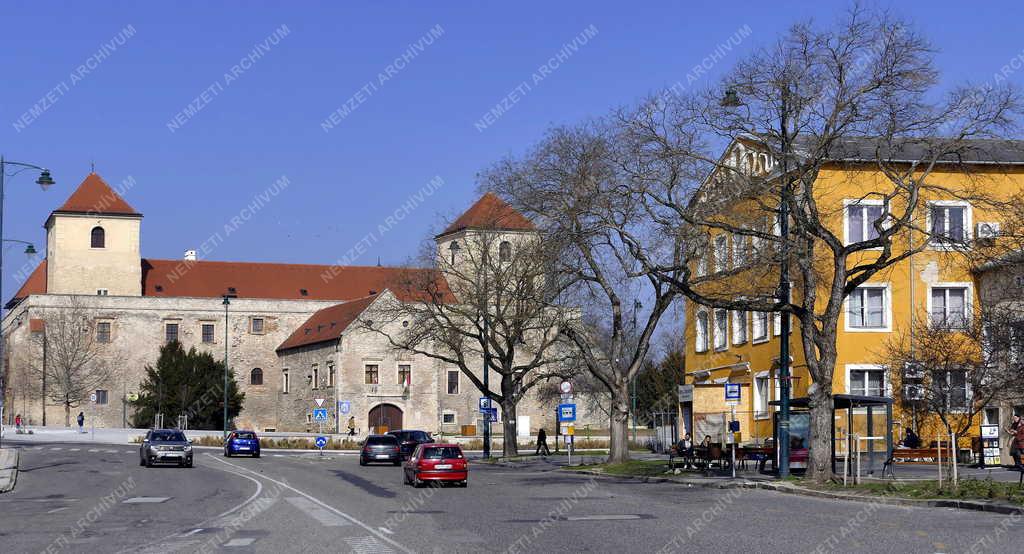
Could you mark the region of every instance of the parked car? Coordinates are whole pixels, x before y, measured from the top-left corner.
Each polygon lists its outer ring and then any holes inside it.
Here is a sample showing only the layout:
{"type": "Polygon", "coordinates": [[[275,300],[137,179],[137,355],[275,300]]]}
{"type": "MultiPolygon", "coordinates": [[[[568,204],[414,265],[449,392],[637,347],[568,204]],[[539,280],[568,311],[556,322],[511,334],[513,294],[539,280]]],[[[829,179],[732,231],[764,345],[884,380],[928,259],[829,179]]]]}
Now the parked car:
{"type": "Polygon", "coordinates": [[[416,447],[420,444],[435,442],[428,432],[419,430],[396,430],[386,433],[398,438],[403,459],[407,459],[411,457],[416,447]]]}
{"type": "Polygon", "coordinates": [[[231,432],[225,441],[224,448],[224,456],[228,457],[241,454],[250,455],[255,458],[260,458],[260,444],[258,436],[254,431],[241,430],[231,432]]]}
{"type": "Polygon", "coordinates": [[[191,441],[187,439],[182,431],[173,429],[155,429],[147,432],[140,447],[140,465],[148,467],[158,463],[174,463],[186,467],[193,467],[193,455],[191,441]]]}
{"type": "Polygon", "coordinates": [[[430,443],[418,445],[412,456],[404,465],[404,483],[419,487],[429,481],[434,482],[452,482],[464,487],[468,485],[468,463],[459,445],[430,443]]]}
{"type": "Polygon", "coordinates": [[[366,438],[361,449],[359,463],[364,466],[372,462],[390,462],[397,466],[402,463],[402,458],[398,438],[392,435],[385,434],[383,435],[371,435],[366,438]]]}

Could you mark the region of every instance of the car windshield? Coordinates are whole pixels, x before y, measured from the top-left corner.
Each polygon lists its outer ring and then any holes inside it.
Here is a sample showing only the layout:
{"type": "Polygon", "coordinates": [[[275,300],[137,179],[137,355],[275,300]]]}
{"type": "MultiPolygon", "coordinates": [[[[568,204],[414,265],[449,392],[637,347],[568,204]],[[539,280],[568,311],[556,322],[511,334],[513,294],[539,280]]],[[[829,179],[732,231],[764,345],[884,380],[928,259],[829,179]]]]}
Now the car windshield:
{"type": "Polygon", "coordinates": [[[416,432],[412,433],[412,439],[417,441],[424,442],[429,442],[431,439],[429,434],[425,432],[421,431],[416,432]]]}
{"type": "Polygon", "coordinates": [[[397,439],[393,436],[372,436],[367,438],[367,445],[392,445],[397,444],[397,439]]]}
{"type": "Polygon", "coordinates": [[[174,431],[157,431],[152,433],[150,440],[153,441],[170,441],[183,442],[186,440],[183,433],[174,431]]]}
{"type": "Polygon", "coordinates": [[[442,459],[461,458],[462,456],[461,450],[457,447],[433,447],[424,449],[422,458],[427,459],[442,459]]]}
{"type": "Polygon", "coordinates": [[[239,432],[236,434],[236,438],[241,439],[256,439],[256,436],[254,432],[239,432]]]}

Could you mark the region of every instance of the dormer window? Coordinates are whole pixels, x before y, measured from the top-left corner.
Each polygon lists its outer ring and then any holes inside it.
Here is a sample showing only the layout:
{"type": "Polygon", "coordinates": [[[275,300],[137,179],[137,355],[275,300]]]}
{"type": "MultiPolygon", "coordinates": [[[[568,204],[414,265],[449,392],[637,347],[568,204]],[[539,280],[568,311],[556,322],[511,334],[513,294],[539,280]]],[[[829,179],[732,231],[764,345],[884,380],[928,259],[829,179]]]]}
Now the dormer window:
{"type": "Polygon", "coordinates": [[[99,226],[95,226],[91,231],[91,248],[105,248],[105,230],[99,226]]]}

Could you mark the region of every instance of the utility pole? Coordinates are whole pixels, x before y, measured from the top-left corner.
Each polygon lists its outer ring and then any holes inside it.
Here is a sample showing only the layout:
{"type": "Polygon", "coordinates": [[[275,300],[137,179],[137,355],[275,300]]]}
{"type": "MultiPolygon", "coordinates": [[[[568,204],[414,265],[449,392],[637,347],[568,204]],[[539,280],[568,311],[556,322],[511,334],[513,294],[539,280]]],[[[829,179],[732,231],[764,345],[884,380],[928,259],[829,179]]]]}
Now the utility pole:
{"type": "MultiPolygon", "coordinates": [[[[790,369],[790,320],[788,312],[782,310],[780,317],[779,373],[780,387],[780,411],[778,424],[779,454],[779,478],[789,477],[790,443],[790,390],[791,386],[790,369]]],[[[788,173],[789,144],[787,114],[787,96],[784,92],[780,117],[782,142],[782,188],[780,198],[779,218],[780,238],[780,277],[778,301],[781,306],[789,305],[790,299],[789,254],[789,207],[790,179],[788,173]]]]}

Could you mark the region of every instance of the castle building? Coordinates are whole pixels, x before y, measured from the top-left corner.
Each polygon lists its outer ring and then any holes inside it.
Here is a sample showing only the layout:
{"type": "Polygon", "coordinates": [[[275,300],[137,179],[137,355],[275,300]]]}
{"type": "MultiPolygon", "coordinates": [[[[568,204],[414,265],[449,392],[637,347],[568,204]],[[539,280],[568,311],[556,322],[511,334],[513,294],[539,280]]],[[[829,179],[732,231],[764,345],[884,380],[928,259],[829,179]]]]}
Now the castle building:
{"type": "MultiPolygon", "coordinates": [[[[115,364],[108,380],[91,391],[96,401],[76,403],[75,411],[86,410],[97,426],[118,427],[130,425],[133,410],[129,400],[138,391],[147,367],[155,364],[161,345],[174,340],[223,360],[226,350],[230,368],[246,398],[235,426],[263,431],[319,431],[312,413],[320,399],[330,418],[323,430],[343,430],[352,416],[361,434],[372,428],[415,428],[457,434],[466,425],[479,425],[478,391],[460,371],[434,359],[393,348],[383,336],[352,324],[383,298],[403,295],[388,284],[408,268],[209,261],[199,261],[191,250],[180,260],[142,258],[140,247],[142,216],[98,175],[91,172],[64,204],[46,218],[46,257],[7,304],[4,319],[7,416],[18,412],[31,424],[48,425],[64,425],[64,406],[41,393],[41,368],[54,338],[47,333],[57,315],[73,308],[86,314],[85,323],[104,359],[115,364]]],[[[440,256],[465,234],[478,228],[520,236],[538,233],[529,221],[497,197],[488,193],[437,238],[440,256]]],[[[527,398],[517,412],[521,435],[553,422],[555,407],[527,398]]],[[[180,414],[167,413],[163,424],[173,425],[180,414]]]]}

